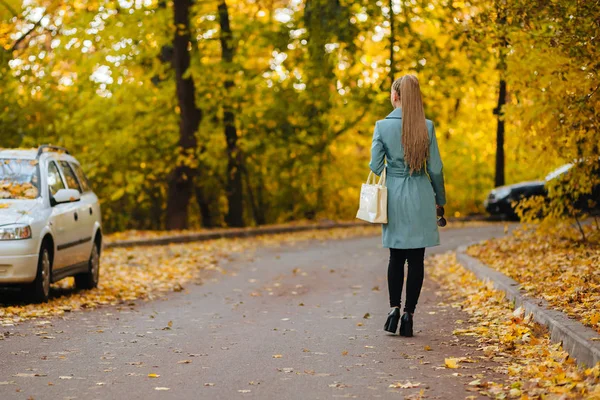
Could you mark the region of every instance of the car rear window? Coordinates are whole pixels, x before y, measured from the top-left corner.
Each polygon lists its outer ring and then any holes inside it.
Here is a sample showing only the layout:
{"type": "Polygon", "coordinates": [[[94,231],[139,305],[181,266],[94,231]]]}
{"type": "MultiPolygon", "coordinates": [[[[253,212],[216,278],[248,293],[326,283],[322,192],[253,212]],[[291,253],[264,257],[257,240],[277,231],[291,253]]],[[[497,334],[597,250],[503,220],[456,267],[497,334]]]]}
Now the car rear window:
{"type": "Polygon", "coordinates": [[[74,171],[78,178],[82,188],[84,192],[91,191],[91,187],[88,180],[83,171],[83,170],[80,165],[75,163],[71,163],[71,167],[72,166],[74,171]]]}
{"type": "Polygon", "coordinates": [[[33,199],[39,197],[40,193],[40,187],[39,168],[37,160],[15,159],[0,159],[0,199],[33,199]]]}
{"type": "Polygon", "coordinates": [[[59,161],[60,164],[63,170],[64,175],[67,182],[67,185],[69,189],[75,189],[79,191],[81,193],[83,192],[81,187],[75,174],[75,173],[68,162],[64,161],[59,161]]]}

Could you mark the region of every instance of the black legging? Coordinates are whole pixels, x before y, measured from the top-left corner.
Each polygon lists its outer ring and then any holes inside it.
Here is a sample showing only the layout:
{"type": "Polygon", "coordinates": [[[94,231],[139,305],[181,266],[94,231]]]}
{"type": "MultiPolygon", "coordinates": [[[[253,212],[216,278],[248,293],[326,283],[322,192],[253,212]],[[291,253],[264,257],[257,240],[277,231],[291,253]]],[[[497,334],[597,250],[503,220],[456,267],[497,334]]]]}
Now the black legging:
{"type": "Polygon", "coordinates": [[[424,258],[425,248],[409,249],[398,249],[390,248],[390,256],[388,268],[388,284],[390,303],[390,307],[400,307],[401,301],[402,288],[404,279],[404,264],[408,259],[408,271],[406,293],[406,298],[404,312],[414,313],[418,300],[422,286],[424,275],[424,258]]]}

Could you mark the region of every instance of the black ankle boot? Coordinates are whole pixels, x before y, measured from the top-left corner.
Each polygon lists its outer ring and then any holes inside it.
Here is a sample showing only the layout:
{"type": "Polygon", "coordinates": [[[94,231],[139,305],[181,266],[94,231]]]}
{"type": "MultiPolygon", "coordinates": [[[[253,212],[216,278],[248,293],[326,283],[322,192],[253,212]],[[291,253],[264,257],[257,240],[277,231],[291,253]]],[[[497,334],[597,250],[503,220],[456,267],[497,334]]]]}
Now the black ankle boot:
{"type": "Polygon", "coordinates": [[[402,336],[408,337],[412,337],[413,335],[413,319],[411,314],[407,312],[405,312],[402,316],[401,321],[400,330],[399,334],[402,336]]]}
{"type": "Polygon", "coordinates": [[[395,333],[396,333],[397,328],[400,317],[400,313],[399,308],[395,307],[389,312],[386,322],[384,326],[384,330],[388,332],[395,333]]]}

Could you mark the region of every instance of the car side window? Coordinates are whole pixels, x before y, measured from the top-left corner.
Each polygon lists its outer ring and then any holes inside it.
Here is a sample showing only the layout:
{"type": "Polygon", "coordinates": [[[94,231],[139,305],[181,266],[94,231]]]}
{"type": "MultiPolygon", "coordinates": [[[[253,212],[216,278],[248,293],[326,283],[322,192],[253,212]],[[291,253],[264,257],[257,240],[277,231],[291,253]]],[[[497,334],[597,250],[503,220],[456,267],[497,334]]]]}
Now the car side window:
{"type": "Polygon", "coordinates": [[[65,189],[65,186],[56,163],[52,161],[48,163],[48,175],[47,180],[49,189],[52,195],[55,195],[57,191],[61,189],[65,189]]]}
{"type": "Polygon", "coordinates": [[[86,192],[91,191],[91,187],[88,180],[83,171],[83,170],[79,164],[74,163],[70,163],[79,181],[84,192],[86,192]]]}
{"type": "Polygon", "coordinates": [[[68,162],[64,161],[59,161],[59,162],[61,166],[69,189],[75,189],[82,193],[82,189],[75,174],[75,173],[68,162]]]}

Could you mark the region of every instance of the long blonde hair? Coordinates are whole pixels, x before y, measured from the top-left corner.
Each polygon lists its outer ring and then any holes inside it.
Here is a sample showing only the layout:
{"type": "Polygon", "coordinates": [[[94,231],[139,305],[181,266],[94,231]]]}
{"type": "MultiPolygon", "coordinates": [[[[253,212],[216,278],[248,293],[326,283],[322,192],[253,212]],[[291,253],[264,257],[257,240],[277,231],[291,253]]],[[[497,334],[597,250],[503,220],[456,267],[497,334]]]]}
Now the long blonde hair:
{"type": "Polygon", "coordinates": [[[392,88],[398,95],[401,103],[402,111],[402,143],[404,150],[404,157],[405,163],[410,167],[410,174],[414,171],[419,171],[423,168],[429,152],[429,139],[419,83],[417,79],[414,75],[406,75],[394,81],[392,88]]]}

